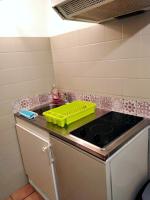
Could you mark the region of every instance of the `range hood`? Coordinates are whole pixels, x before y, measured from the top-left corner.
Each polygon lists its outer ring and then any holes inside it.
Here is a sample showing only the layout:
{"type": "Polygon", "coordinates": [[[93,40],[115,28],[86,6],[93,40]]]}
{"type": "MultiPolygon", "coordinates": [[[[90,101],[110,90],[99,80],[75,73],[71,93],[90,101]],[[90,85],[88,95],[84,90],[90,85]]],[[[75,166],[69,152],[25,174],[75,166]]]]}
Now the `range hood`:
{"type": "Polygon", "coordinates": [[[127,16],[131,14],[132,13],[137,13],[142,12],[146,10],[150,10],[150,0],[52,0],[52,6],[59,14],[62,18],[70,20],[81,21],[93,22],[98,23],[110,20],[111,19],[123,16],[127,16]]]}

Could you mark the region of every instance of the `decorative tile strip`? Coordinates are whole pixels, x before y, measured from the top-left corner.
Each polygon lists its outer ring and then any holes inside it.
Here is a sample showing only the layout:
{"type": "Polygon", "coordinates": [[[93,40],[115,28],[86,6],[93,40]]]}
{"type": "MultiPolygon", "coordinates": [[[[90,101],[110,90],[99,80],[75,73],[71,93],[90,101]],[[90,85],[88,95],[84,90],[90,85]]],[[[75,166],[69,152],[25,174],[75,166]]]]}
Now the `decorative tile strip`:
{"type": "Polygon", "coordinates": [[[107,110],[119,112],[132,115],[139,116],[147,118],[150,118],[150,100],[145,101],[145,100],[134,99],[127,97],[123,97],[107,96],[103,96],[96,94],[91,94],[87,92],[73,91],[68,91],[66,90],[62,92],[64,92],[68,95],[72,95],[72,100],[78,99],[90,101],[95,102],[98,108],[107,110]]]}
{"type": "MultiPolygon", "coordinates": [[[[150,100],[133,99],[128,97],[124,97],[106,96],[102,96],[98,94],[89,93],[87,92],[75,91],[65,90],[61,90],[62,97],[66,96],[65,97],[68,102],[79,99],[82,100],[90,101],[95,102],[98,108],[113,111],[124,113],[132,115],[139,116],[147,118],[150,118],[150,100]]],[[[15,113],[19,111],[19,110],[23,108],[32,109],[36,107],[38,107],[42,105],[45,105],[51,102],[51,97],[50,93],[46,93],[48,94],[43,94],[37,95],[30,97],[22,97],[15,101],[14,105],[13,106],[13,112],[15,113]]]]}
{"type": "Polygon", "coordinates": [[[51,99],[51,96],[49,92],[48,94],[44,94],[36,95],[31,97],[31,96],[26,97],[22,97],[16,100],[13,105],[13,112],[16,113],[21,109],[24,108],[28,109],[32,109],[40,106],[43,105],[50,103],[51,99]]]}

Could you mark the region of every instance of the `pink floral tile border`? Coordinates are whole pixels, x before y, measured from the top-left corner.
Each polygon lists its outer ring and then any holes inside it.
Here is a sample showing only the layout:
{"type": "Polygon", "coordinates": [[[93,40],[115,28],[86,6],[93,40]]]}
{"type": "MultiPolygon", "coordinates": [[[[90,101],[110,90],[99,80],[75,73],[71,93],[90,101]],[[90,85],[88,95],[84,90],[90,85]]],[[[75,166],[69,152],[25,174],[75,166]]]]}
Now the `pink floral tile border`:
{"type": "Polygon", "coordinates": [[[125,97],[106,96],[102,96],[95,94],[90,94],[85,92],[73,91],[75,92],[65,91],[67,93],[71,95],[72,93],[73,95],[73,100],[78,99],[90,101],[95,102],[98,108],[113,111],[119,112],[132,115],[139,116],[147,118],[150,118],[150,100],[144,101],[146,100],[131,99],[133,98],[125,97]]]}
{"type": "MultiPolygon", "coordinates": [[[[40,94],[38,95],[25,97],[21,97],[14,102],[13,105],[13,113],[17,113],[20,109],[24,108],[29,109],[33,109],[40,106],[50,104],[52,100],[50,91],[49,93],[45,94],[40,94]]],[[[74,93],[72,92],[67,92],[67,93],[64,91],[60,91],[60,92],[63,99],[66,95],[67,97],[67,101],[70,102],[76,99],[76,98],[79,99],[79,97],[76,97],[74,93]]]]}
{"type": "Polygon", "coordinates": [[[42,105],[45,105],[51,102],[51,97],[50,93],[46,94],[43,94],[37,95],[30,97],[32,96],[26,97],[22,97],[16,100],[13,105],[13,112],[16,113],[21,109],[24,108],[28,109],[32,109],[36,107],[38,107],[42,105]]]}
{"type": "Polygon", "coordinates": [[[150,118],[150,102],[142,101],[137,101],[137,106],[136,104],[137,110],[137,115],[144,116],[142,117],[150,118]]]}
{"type": "MultiPolygon", "coordinates": [[[[72,91],[61,90],[61,94],[66,96],[68,101],[70,102],[74,100],[78,99],[95,102],[98,108],[113,111],[139,116],[147,118],[150,118],[150,99],[149,101],[134,99],[128,97],[124,97],[104,96],[99,96],[101,95],[86,92],[72,91]]],[[[42,105],[45,105],[51,102],[51,97],[50,93],[46,93],[48,94],[44,94],[36,95],[32,97],[22,97],[15,101],[14,105],[13,106],[13,111],[14,113],[18,112],[21,108],[34,109],[32,108],[38,107],[42,105]]]]}

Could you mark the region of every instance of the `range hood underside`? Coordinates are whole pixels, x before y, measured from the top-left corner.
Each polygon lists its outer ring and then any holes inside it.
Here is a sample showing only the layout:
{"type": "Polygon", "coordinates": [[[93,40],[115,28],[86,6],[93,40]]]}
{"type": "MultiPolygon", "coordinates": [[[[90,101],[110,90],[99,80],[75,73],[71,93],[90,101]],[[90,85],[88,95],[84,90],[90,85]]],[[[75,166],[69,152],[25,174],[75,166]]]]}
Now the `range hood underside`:
{"type": "Polygon", "coordinates": [[[74,0],[68,1],[64,1],[58,5],[54,6],[54,9],[65,19],[80,21],[85,21],[98,23],[102,22],[118,17],[139,11],[144,10],[150,10],[150,0],[93,0],[95,1],[89,0],[74,0]]]}

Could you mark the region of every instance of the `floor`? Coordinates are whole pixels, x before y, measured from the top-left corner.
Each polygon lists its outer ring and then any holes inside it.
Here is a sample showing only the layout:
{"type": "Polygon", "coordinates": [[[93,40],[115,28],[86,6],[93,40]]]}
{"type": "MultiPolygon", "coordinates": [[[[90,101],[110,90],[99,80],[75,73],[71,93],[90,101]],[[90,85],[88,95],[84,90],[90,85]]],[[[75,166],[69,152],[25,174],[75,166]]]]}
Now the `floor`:
{"type": "Polygon", "coordinates": [[[9,198],[6,200],[44,200],[35,190],[30,184],[28,184],[23,187],[19,189],[15,192],[11,194],[9,198]]]}

